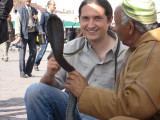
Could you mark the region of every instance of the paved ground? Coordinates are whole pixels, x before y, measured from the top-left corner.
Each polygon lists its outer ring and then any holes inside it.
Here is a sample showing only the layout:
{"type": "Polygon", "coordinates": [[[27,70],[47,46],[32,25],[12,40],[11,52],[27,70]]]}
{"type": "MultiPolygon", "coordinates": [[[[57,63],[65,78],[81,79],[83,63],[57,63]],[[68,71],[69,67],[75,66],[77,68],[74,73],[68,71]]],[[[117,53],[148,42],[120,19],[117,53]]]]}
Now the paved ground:
{"type": "MultiPolygon", "coordinates": [[[[37,71],[33,70],[32,74],[36,76],[35,77],[27,78],[20,78],[19,75],[19,53],[17,49],[14,51],[9,51],[9,61],[7,62],[5,62],[1,60],[2,54],[2,45],[0,45],[0,120],[27,120],[26,113],[24,102],[24,95],[27,87],[33,83],[38,82],[44,73],[46,69],[47,57],[49,54],[50,48],[48,49],[43,58],[39,67],[40,71],[37,71]]],[[[27,50],[26,59],[28,58],[28,52],[27,50]]]]}

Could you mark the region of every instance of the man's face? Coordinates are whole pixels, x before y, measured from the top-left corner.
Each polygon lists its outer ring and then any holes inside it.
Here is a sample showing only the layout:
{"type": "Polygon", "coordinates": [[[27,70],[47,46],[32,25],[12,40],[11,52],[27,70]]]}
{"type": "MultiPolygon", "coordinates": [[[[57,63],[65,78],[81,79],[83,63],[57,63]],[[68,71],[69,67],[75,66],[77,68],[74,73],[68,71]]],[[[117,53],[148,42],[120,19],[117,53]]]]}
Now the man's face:
{"type": "Polygon", "coordinates": [[[25,5],[29,7],[31,3],[31,0],[24,0],[25,5]]]}
{"type": "Polygon", "coordinates": [[[105,12],[104,8],[94,3],[92,3],[90,4],[84,5],[81,10],[81,16],[79,17],[80,19],[81,30],[82,30],[84,35],[86,36],[89,41],[93,41],[97,40],[99,41],[101,39],[105,39],[107,32],[109,25],[110,27],[111,21],[108,21],[106,14],[105,16],[105,12]]]}
{"type": "Polygon", "coordinates": [[[122,25],[121,17],[122,13],[121,15],[122,10],[120,6],[115,10],[114,16],[115,24],[115,31],[122,42],[123,44],[128,45],[129,45],[129,38],[128,29],[128,25],[126,24],[127,25],[122,25]]]}
{"type": "Polygon", "coordinates": [[[49,4],[48,7],[49,9],[54,11],[56,9],[56,5],[55,2],[51,2],[50,6],[49,4]]]}

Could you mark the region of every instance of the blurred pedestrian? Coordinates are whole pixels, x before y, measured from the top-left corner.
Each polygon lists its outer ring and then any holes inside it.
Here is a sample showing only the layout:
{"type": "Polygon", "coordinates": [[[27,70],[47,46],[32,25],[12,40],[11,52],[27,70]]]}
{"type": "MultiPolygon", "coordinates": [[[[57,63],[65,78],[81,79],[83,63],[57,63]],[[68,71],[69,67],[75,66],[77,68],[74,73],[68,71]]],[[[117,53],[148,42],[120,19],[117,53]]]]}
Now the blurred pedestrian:
{"type": "Polygon", "coordinates": [[[13,5],[13,0],[0,0],[0,44],[6,41],[7,41],[9,36],[8,35],[7,20],[8,15],[12,9],[13,5]]]}
{"type": "Polygon", "coordinates": [[[80,28],[76,30],[76,38],[82,37],[83,36],[83,32],[82,32],[81,28],[80,28]]]}
{"type": "Polygon", "coordinates": [[[41,46],[40,50],[34,64],[34,69],[37,71],[39,71],[39,68],[38,67],[43,57],[43,55],[44,55],[47,48],[48,42],[49,42],[48,38],[47,27],[47,22],[50,14],[55,14],[56,5],[54,0],[49,0],[47,4],[48,8],[48,9],[43,12],[41,16],[40,25],[40,27],[41,31],[45,33],[46,35],[46,43],[42,45],[41,46]]]}
{"type": "Polygon", "coordinates": [[[24,0],[24,4],[19,8],[17,10],[17,16],[15,28],[16,40],[18,42],[20,42],[21,46],[20,50],[19,59],[20,77],[24,78],[31,77],[32,77],[32,71],[34,64],[36,56],[36,51],[37,53],[36,46],[36,36],[38,33],[38,28],[37,30],[36,25],[38,21],[38,12],[35,8],[30,5],[31,4],[31,0],[24,0]],[[29,46],[29,55],[26,65],[25,63],[25,59],[26,49],[27,43],[29,46]]]}
{"type": "Polygon", "coordinates": [[[11,21],[11,14],[9,14],[7,19],[8,29],[9,39],[3,43],[3,48],[2,61],[3,59],[6,63],[8,60],[8,52],[10,45],[11,41],[12,42],[14,38],[14,32],[13,23],[11,21]]]}

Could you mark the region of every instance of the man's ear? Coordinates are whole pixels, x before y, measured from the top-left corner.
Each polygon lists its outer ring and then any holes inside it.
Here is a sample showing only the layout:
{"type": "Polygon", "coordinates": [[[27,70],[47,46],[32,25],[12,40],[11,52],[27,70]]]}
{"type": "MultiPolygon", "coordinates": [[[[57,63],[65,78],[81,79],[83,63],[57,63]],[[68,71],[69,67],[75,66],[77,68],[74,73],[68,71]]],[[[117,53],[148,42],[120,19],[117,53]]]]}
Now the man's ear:
{"type": "Polygon", "coordinates": [[[128,21],[129,29],[129,35],[132,35],[133,34],[135,29],[134,26],[133,22],[132,21],[128,21]]]}
{"type": "Polygon", "coordinates": [[[107,23],[109,27],[111,24],[113,19],[113,15],[110,19],[109,21],[108,19],[108,23],[107,23]]]}

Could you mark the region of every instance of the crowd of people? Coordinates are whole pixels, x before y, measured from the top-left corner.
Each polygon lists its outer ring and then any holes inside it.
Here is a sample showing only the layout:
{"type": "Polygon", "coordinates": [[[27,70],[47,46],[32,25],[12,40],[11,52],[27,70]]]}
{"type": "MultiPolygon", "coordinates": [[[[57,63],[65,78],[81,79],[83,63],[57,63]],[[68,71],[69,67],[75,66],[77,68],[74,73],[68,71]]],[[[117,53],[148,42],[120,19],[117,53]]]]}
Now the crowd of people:
{"type": "MultiPolygon", "coordinates": [[[[47,66],[47,70],[38,83],[34,83],[27,88],[25,95],[25,102],[28,120],[65,120],[67,115],[66,112],[69,98],[68,91],[69,89],[78,100],[74,113],[75,120],[156,120],[160,120],[160,116],[159,112],[160,108],[160,87],[159,75],[160,67],[158,64],[160,57],[159,50],[160,52],[160,29],[157,20],[157,14],[155,4],[152,0],[125,0],[115,8],[114,14],[110,3],[106,0],[83,0],[79,7],[79,20],[81,29],[75,39],[65,44],[64,49],[64,57],[75,69],[74,71],[67,73],[58,63],[53,55],[48,59],[47,66]],[[113,28],[110,27],[113,20],[113,14],[115,23],[113,28]]],[[[17,10],[17,16],[15,29],[15,42],[21,44],[19,55],[20,77],[24,78],[31,77],[33,68],[38,71],[38,67],[48,45],[47,22],[50,14],[55,14],[56,4],[54,0],[49,0],[47,4],[48,8],[42,14],[40,21],[40,30],[46,34],[46,41],[44,45],[41,45],[41,48],[36,59],[37,52],[36,47],[36,37],[39,32],[37,28],[38,12],[35,8],[31,6],[31,0],[24,0],[24,4],[19,8],[17,10]],[[26,63],[25,62],[26,45],[29,44],[29,57],[26,63]]],[[[14,30],[12,24],[10,26],[10,15],[8,15],[8,32],[12,39],[14,39],[14,34],[12,37],[12,33],[14,30]]],[[[4,42],[5,47],[4,51],[8,51],[8,46],[12,40],[4,42]]],[[[3,55],[3,60],[7,61],[8,60],[6,52],[3,55]]]]}
{"type": "MultiPolygon", "coordinates": [[[[16,46],[20,52],[19,57],[19,61],[20,77],[24,78],[31,77],[32,77],[32,72],[33,68],[37,71],[39,71],[39,66],[42,59],[45,53],[49,42],[48,38],[47,27],[47,21],[50,14],[55,14],[56,4],[54,0],[49,0],[47,3],[47,9],[41,14],[41,18],[38,18],[38,11],[33,7],[31,5],[31,0],[23,0],[24,4],[19,8],[16,11],[16,17],[15,24],[15,28],[13,28],[13,24],[11,21],[11,14],[9,14],[7,19],[8,23],[8,27],[9,39],[3,43],[3,49],[2,60],[6,62],[9,60],[8,55],[9,47],[12,46],[16,46]],[[45,40],[44,44],[38,43],[37,44],[37,39],[38,33],[44,33],[45,35],[45,40]],[[27,43],[29,47],[29,57],[26,63],[25,64],[25,59],[26,49],[27,43]],[[40,49],[38,53],[36,52],[38,51],[37,49],[40,45],[40,49]],[[40,23],[38,23],[38,19],[40,20],[40,23]],[[37,54],[37,58],[36,56],[37,54]]],[[[74,38],[76,37],[75,35],[74,38]]]]}

